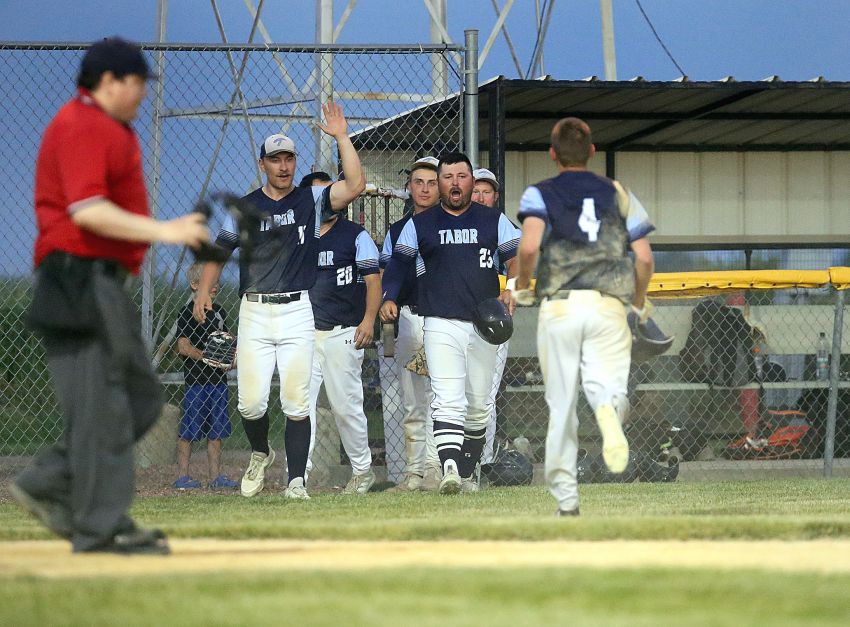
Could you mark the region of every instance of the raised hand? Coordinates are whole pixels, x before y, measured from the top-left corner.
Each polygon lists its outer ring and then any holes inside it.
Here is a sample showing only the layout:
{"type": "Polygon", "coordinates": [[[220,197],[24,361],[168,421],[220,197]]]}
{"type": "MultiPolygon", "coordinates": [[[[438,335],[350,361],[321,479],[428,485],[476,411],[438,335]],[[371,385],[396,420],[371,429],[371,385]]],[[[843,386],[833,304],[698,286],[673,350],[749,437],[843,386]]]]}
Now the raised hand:
{"type": "Polygon", "coordinates": [[[348,132],[348,125],[341,106],[332,101],[329,101],[322,106],[325,123],[317,122],[316,125],[325,133],[333,137],[347,136],[348,132]]]}

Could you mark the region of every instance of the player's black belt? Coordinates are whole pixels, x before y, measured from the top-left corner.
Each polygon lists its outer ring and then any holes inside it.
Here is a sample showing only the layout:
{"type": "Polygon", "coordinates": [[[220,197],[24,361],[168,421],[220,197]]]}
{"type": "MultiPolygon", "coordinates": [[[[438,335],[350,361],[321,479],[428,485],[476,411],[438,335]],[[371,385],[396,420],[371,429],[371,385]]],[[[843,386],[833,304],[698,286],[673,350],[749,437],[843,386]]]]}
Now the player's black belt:
{"type": "Polygon", "coordinates": [[[416,305],[403,305],[403,307],[405,307],[409,309],[410,313],[414,314],[415,315],[419,315],[418,312],[418,306],[416,305]]]}
{"type": "Polygon", "coordinates": [[[347,328],[352,325],[329,325],[316,322],[315,325],[316,330],[321,331],[331,331],[339,329],[347,328]]]}
{"type": "Polygon", "coordinates": [[[248,293],[245,294],[246,300],[253,302],[258,302],[268,304],[286,304],[298,301],[301,299],[301,292],[295,292],[288,294],[270,294],[248,293]]]}

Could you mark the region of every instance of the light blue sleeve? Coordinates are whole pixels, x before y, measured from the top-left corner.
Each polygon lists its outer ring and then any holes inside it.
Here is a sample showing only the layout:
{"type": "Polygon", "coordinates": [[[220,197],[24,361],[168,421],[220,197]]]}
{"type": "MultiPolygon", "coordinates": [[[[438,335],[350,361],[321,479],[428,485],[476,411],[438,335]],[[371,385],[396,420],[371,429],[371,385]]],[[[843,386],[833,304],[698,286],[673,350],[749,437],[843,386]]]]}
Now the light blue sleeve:
{"type": "Polygon", "coordinates": [[[523,194],[520,201],[520,205],[517,216],[521,223],[528,216],[536,217],[548,222],[548,212],[543,198],[539,190],[536,186],[529,186],[523,194]]]}
{"type": "Polygon", "coordinates": [[[628,190],[629,202],[629,210],[626,219],[626,226],[628,231],[630,243],[646,236],[656,229],[650,221],[648,213],[642,204],[632,192],[628,190]]]}
{"type": "Polygon", "coordinates": [[[364,230],[360,232],[355,241],[356,252],[355,259],[359,273],[365,275],[376,273],[379,271],[379,255],[377,247],[368,232],[364,230]]]}
{"type": "Polygon", "coordinates": [[[391,231],[388,230],[384,239],[380,256],[379,260],[381,268],[385,268],[389,260],[392,256],[393,246],[391,234],[391,231]]]}
{"type": "Polygon", "coordinates": [[[233,214],[228,211],[225,215],[220,229],[216,238],[215,244],[221,247],[232,251],[238,247],[238,229],[233,214]]]}
{"type": "Polygon", "coordinates": [[[500,214],[498,228],[498,254],[501,262],[505,262],[516,256],[520,239],[521,232],[504,214],[500,214]]]}
{"type": "Polygon", "coordinates": [[[400,234],[398,240],[395,244],[393,250],[393,257],[401,257],[406,260],[411,261],[415,259],[418,253],[418,237],[414,222],[411,218],[405,225],[400,234]]]}

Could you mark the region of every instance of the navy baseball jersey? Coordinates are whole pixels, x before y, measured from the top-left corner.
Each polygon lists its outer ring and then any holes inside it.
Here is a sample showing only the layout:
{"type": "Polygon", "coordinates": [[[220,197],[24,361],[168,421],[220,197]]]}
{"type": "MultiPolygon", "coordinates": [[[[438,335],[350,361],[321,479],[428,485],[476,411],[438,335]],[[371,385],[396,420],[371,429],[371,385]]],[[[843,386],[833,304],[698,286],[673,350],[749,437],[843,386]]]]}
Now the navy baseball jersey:
{"type": "Polygon", "coordinates": [[[587,171],[568,171],[527,188],[522,197],[518,214],[520,221],[531,215],[546,221],[546,227],[537,274],[536,292],[540,297],[550,296],[563,289],[596,290],[620,299],[626,304],[631,303],[635,290],[633,261],[625,254],[628,243],[647,236],[654,228],[643,206],[631,192],[627,192],[612,180],[587,171]]]}
{"type": "MultiPolygon", "coordinates": [[[[228,331],[226,323],[226,312],[219,304],[213,303],[212,313],[207,315],[205,322],[199,323],[193,318],[193,310],[194,302],[190,301],[181,311],[177,323],[177,338],[187,338],[194,347],[203,351],[212,332],[217,331],[228,331]]],[[[184,356],[183,361],[184,378],[186,385],[202,384],[219,384],[226,381],[226,374],[224,370],[205,364],[202,360],[197,360],[184,356]]]]}
{"type": "MultiPolygon", "coordinates": [[[[277,293],[298,291],[311,289],[316,279],[320,222],[333,214],[330,203],[330,187],[296,188],[278,202],[270,198],[259,188],[245,196],[264,217],[260,222],[258,231],[252,235],[252,254],[240,256],[240,292],[277,293]]],[[[238,245],[237,228],[231,215],[217,235],[216,244],[232,252],[238,245]]]]}
{"type": "Polygon", "coordinates": [[[327,329],[338,325],[357,326],[362,322],[366,304],[366,288],[363,276],[379,273],[379,254],[375,243],[363,227],[341,216],[336,222],[319,240],[318,271],[316,282],[310,290],[310,299],[317,329],[327,329]]]}
{"type": "MultiPolygon", "coordinates": [[[[411,264],[408,268],[398,295],[395,301],[398,306],[417,306],[417,269],[415,265],[411,264]]],[[[397,241],[404,227],[414,214],[410,213],[391,225],[384,240],[380,258],[380,265],[381,269],[385,269],[392,256],[394,246],[397,241]]]]}
{"type": "Polygon", "coordinates": [[[516,255],[520,233],[503,214],[478,203],[472,203],[464,213],[456,216],[437,206],[415,216],[405,225],[394,248],[392,257],[385,270],[383,280],[384,300],[395,300],[409,265],[417,261],[418,310],[420,315],[471,321],[478,303],[489,298],[497,297],[500,292],[498,273],[500,261],[507,261],[516,255]]]}

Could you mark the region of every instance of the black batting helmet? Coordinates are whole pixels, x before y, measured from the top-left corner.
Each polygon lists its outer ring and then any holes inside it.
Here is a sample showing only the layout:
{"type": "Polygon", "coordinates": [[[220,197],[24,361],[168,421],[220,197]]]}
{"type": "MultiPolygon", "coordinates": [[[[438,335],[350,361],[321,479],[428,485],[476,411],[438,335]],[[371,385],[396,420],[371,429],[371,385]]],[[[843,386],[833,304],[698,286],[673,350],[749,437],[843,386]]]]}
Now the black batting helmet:
{"type": "Polygon", "coordinates": [[[500,345],[510,339],[513,331],[513,322],[505,304],[497,298],[490,298],[479,303],[476,307],[473,322],[476,332],[487,342],[494,345],[500,345]]]}
{"type": "Polygon", "coordinates": [[[675,482],[679,472],[679,459],[675,456],[671,456],[664,462],[655,460],[651,455],[643,454],[638,460],[638,471],[641,481],[648,482],[675,482]]]}
{"type": "Polygon", "coordinates": [[[533,464],[528,458],[517,450],[510,449],[500,451],[492,463],[482,464],[481,469],[493,486],[506,486],[531,485],[533,477],[533,464]]]}
{"type": "Polygon", "coordinates": [[[632,333],[633,341],[631,355],[632,362],[639,363],[661,355],[671,347],[675,336],[667,336],[650,317],[645,323],[640,323],[637,316],[633,311],[628,313],[628,323],[632,333]]]}

